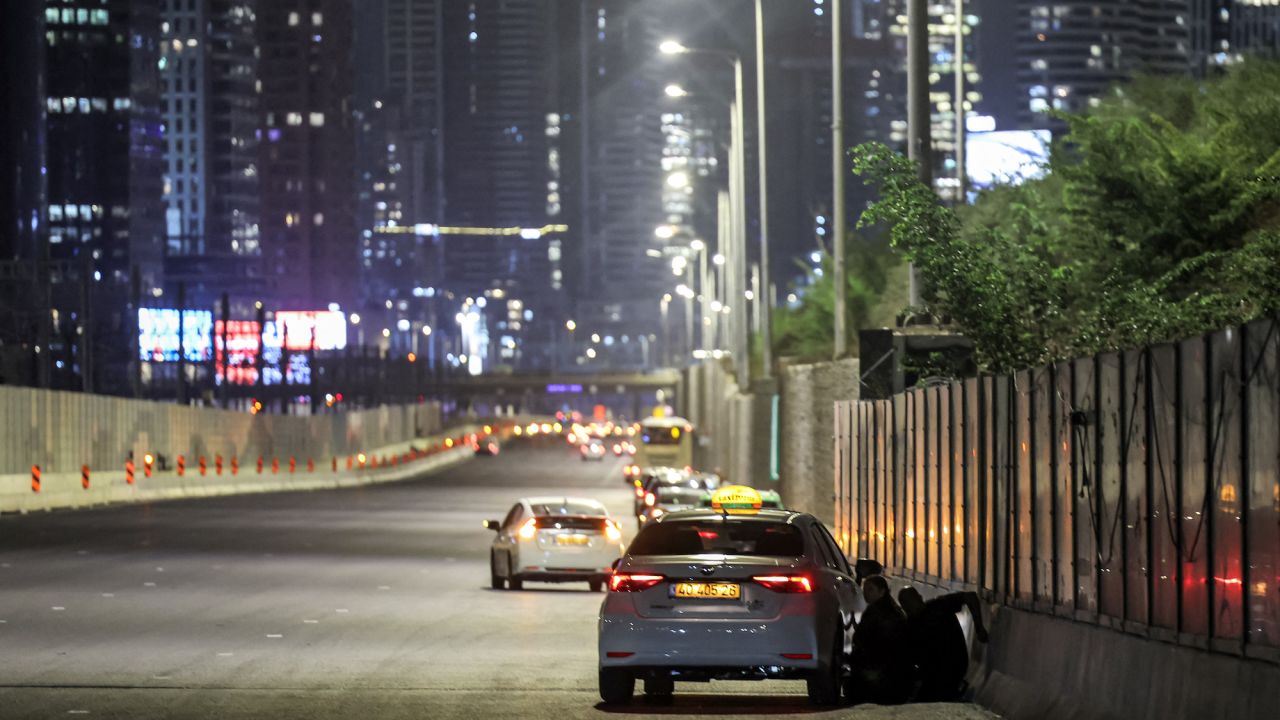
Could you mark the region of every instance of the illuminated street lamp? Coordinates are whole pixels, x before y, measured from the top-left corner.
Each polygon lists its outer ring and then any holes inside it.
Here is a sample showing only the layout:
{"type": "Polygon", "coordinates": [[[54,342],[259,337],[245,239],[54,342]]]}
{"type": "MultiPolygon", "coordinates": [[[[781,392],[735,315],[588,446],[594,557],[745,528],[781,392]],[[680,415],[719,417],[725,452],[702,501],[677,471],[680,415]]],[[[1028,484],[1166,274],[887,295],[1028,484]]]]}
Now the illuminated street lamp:
{"type": "Polygon", "coordinates": [[[680,98],[687,97],[689,94],[684,88],[676,84],[670,84],[665,87],[664,91],[667,96],[673,98],[680,98]]]}
{"type": "Polygon", "coordinates": [[[424,325],[422,328],[422,332],[424,336],[430,336],[432,333],[432,328],[428,325],[424,325]]]}
{"type": "Polygon", "coordinates": [[[662,225],[655,228],[654,235],[660,239],[669,240],[676,234],[676,228],[670,225],[662,225]]]}
{"type": "Polygon", "coordinates": [[[593,348],[589,348],[585,351],[588,358],[595,359],[597,356],[597,351],[593,348]]]}
{"type": "Polygon", "coordinates": [[[677,41],[673,40],[665,40],[659,46],[659,51],[664,54],[669,55],[673,55],[682,54],[688,52],[688,48],[687,48],[677,41]]]}
{"type": "Polygon", "coordinates": [[[678,171],[671,174],[666,178],[667,185],[673,189],[679,190],[687,188],[690,184],[690,180],[688,174],[682,171],[678,171]]]}
{"type": "Polygon", "coordinates": [[[601,342],[601,337],[598,333],[594,333],[593,335],[592,333],[591,339],[593,343],[597,343],[601,342]]]}
{"type": "Polygon", "coordinates": [[[576,322],[571,319],[566,321],[565,326],[568,331],[571,332],[575,331],[577,326],[576,322]]]}

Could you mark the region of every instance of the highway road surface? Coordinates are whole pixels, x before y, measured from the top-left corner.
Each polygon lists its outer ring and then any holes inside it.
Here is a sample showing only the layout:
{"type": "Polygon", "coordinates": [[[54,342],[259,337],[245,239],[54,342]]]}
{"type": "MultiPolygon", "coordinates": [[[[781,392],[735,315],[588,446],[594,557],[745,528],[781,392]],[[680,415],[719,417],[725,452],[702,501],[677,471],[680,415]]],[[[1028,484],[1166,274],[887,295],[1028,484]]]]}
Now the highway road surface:
{"type": "Polygon", "coordinates": [[[583,495],[600,499],[624,522],[628,540],[636,531],[620,461],[581,462],[568,446],[519,447],[511,443],[499,457],[477,459],[442,472],[395,484],[319,492],[267,494],[0,517],[0,718],[514,718],[602,718],[613,714],[664,717],[789,715],[871,718],[990,718],[971,705],[816,710],[808,705],[800,682],[680,684],[671,706],[636,705],[615,710],[600,707],[596,690],[596,616],[602,596],[581,585],[527,584],[521,592],[489,590],[487,559],[492,533],[482,528],[482,519],[501,519],[516,497],[533,494],[583,495]]]}

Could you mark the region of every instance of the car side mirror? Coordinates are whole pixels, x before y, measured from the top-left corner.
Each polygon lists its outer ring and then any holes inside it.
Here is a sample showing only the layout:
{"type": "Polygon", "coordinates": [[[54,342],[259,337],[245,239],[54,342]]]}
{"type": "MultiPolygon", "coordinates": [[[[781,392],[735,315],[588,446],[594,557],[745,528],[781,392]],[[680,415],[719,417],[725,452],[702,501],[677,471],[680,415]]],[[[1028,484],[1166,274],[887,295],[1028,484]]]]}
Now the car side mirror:
{"type": "Polygon", "coordinates": [[[490,530],[497,531],[501,530],[501,521],[495,520],[484,520],[483,523],[483,527],[490,530]]]}
{"type": "Polygon", "coordinates": [[[884,568],[882,564],[874,559],[866,558],[860,558],[855,563],[855,578],[859,584],[867,577],[883,574],[884,568]]]}

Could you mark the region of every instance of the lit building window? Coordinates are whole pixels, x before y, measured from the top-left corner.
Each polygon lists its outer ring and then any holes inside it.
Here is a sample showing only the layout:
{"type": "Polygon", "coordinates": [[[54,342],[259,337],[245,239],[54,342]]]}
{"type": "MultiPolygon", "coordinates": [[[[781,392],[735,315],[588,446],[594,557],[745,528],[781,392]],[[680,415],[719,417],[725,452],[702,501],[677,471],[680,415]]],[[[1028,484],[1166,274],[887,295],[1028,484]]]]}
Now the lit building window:
{"type": "Polygon", "coordinates": [[[312,112],[309,117],[310,125],[313,127],[322,127],[325,122],[325,117],[323,113],[317,112],[312,112]]]}
{"type": "Polygon", "coordinates": [[[322,13],[318,12],[312,12],[312,24],[315,26],[322,26],[323,22],[323,17],[322,13]]]}
{"type": "Polygon", "coordinates": [[[300,126],[302,123],[302,117],[301,113],[292,112],[287,114],[287,124],[291,126],[300,126]]]}
{"type": "Polygon", "coordinates": [[[290,12],[288,18],[288,25],[292,27],[298,25],[300,21],[300,15],[296,12],[290,12]]]}

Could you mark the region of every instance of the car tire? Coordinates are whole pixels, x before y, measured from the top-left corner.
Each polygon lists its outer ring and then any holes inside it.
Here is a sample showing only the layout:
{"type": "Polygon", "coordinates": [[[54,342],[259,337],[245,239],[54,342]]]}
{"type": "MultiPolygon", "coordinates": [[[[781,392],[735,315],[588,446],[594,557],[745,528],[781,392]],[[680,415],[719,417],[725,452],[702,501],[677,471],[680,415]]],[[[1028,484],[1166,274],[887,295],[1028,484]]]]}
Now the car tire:
{"type": "Polygon", "coordinates": [[[507,556],[507,569],[508,573],[507,580],[508,589],[515,591],[519,591],[523,590],[523,579],[513,571],[514,563],[510,553],[507,556]]]}
{"type": "Polygon", "coordinates": [[[843,657],[842,644],[837,640],[834,644],[827,666],[820,665],[813,675],[806,679],[808,697],[811,703],[816,706],[833,706],[839,704],[843,685],[842,679],[843,657]]]}
{"type": "Polygon", "coordinates": [[[602,590],[604,586],[604,582],[601,580],[589,580],[589,586],[590,592],[594,593],[598,593],[602,590]]]}
{"type": "Polygon", "coordinates": [[[498,574],[496,562],[496,554],[491,552],[490,564],[491,576],[491,589],[500,590],[504,589],[505,582],[503,577],[498,574]]]}
{"type": "Polygon", "coordinates": [[[630,705],[634,693],[635,678],[629,671],[623,668],[600,668],[598,677],[599,693],[602,701],[607,705],[630,705]]]}
{"type": "Polygon", "coordinates": [[[674,680],[670,678],[645,678],[643,685],[645,695],[657,698],[670,698],[674,692],[674,680]]]}

